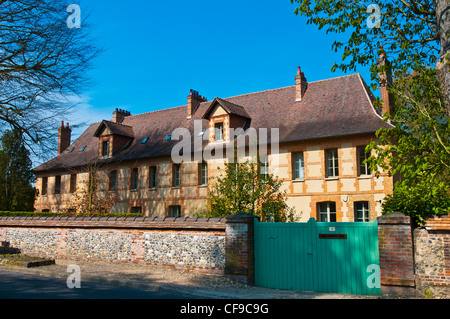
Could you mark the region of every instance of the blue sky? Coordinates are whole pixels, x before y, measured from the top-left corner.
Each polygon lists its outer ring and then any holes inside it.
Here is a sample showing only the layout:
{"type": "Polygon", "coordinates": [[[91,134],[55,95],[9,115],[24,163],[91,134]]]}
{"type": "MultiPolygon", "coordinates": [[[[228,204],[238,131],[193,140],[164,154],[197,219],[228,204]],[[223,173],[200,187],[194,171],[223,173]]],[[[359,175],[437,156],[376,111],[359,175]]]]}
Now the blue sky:
{"type": "MultiPolygon", "coordinates": [[[[241,0],[217,1],[195,0],[152,1],[136,0],[121,1],[115,0],[80,0],[82,19],[87,11],[97,45],[107,50],[95,61],[95,68],[89,74],[94,84],[87,88],[82,98],[83,104],[76,117],[89,123],[112,118],[112,112],[116,107],[128,110],[132,115],[170,107],[185,105],[189,89],[194,89],[211,100],[215,97],[225,98],[236,95],[293,85],[297,66],[301,67],[309,82],[340,76],[342,72],[331,72],[332,64],[341,60],[341,52],[336,53],[331,50],[331,44],[337,39],[335,34],[326,35],[324,30],[319,31],[315,25],[307,25],[305,17],[294,15],[296,4],[291,4],[289,0],[265,0],[255,1],[241,0]]],[[[357,70],[368,83],[370,79],[368,69],[362,68],[357,70]]]]}

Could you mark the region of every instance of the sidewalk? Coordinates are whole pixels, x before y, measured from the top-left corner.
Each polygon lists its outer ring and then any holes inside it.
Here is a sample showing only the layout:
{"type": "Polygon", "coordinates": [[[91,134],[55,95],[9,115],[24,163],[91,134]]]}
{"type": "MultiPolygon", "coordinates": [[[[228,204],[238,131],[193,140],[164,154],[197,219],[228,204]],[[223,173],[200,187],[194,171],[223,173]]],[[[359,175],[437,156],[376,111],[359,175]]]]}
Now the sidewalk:
{"type": "Polygon", "coordinates": [[[145,265],[123,264],[100,262],[88,262],[64,260],[57,259],[55,265],[50,265],[31,268],[27,268],[18,266],[0,265],[0,271],[17,272],[40,276],[67,279],[72,272],[67,272],[67,265],[77,264],[81,270],[81,282],[91,282],[115,286],[119,286],[156,291],[161,291],[189,295],[194,297],[220,299],[379,299],[381,296],[362,296],[347,294],[306,292],[272,289],[260,287],[249,286],[225,276],[217,275],[201,274],[191,271],[185,271],[145,265]]]}

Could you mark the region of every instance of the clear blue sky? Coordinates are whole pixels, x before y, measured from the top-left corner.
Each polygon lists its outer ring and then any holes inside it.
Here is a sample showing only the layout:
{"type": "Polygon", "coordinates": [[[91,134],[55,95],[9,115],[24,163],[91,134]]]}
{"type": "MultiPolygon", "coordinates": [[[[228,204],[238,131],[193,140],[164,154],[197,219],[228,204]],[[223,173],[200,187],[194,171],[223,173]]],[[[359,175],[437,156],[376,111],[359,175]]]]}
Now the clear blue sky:
{"type": "MultiPolygon", "coordinates": [[[[330,71],[333,63],[341,60],[341,52],[335,53],[331,50],[331,45],[336,38],[335,34],[326,35],[324,30],[319,31],[315,25],[306,25],[306,18],[294,15],[295,4],[291,4],[289,0],[261,0],[257,1],[239,0],[220,1],[202,0],[174,0],[170,1],[136,0],[121,1],[115,0],[80,0],[82,14],[89,11],[93,31],[99,45],[107,50],[95,61],[96,68],[89,73],[95,84],[86,90],[83,100],[85,105],[76,115],[89,122],[111,119],[113,110],[117,107],[125,109],[135,114],[176,106],[185,105],[189,89],[194,89],[211,100],[215,97],[225,98],[236,95],[293,85],[297,66],[301,67],[308,81],[315,81],[340,76],[344,73],[330,71]]],[[[365,67],[357,70],[370,83],[369,72],[365,67]]]]}

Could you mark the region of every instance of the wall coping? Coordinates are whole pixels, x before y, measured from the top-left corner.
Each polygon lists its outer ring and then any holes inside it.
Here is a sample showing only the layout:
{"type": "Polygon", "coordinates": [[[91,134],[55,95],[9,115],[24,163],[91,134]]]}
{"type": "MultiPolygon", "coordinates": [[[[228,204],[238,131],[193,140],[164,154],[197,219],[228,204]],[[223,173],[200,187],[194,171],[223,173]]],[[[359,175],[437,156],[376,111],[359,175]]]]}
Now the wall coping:
{"type": "Polygon", "coordinates": [[[63,217],[59,216],[51,217],[20,217],[2,216],[0,219],[0,227],[31,227],[54,228],[109,228],[132,229],[150,229],[173,230],[192,230],[215,231],[225,231],[226,225],[226,219],[222,217],[218,218],[177,217],[84,217],[63,217]]]}
{"type": "Polygon", "coordinates": [[[450,231],[450,213],[449,215],[437,216],[430,217],[426,219],[424,223],[424,227],[426,230],[433,231],[450,231]]]}
{"type": "Polygon", "coordinates": [[[380,216],[377,217],[377,224],[380,225],[392,225],[396,224],[401,225],[410,225],[411,221],[410,217],[405,215],[405,214],[398,212],[393,212],[395,213],[391,213],[380,216]]]}

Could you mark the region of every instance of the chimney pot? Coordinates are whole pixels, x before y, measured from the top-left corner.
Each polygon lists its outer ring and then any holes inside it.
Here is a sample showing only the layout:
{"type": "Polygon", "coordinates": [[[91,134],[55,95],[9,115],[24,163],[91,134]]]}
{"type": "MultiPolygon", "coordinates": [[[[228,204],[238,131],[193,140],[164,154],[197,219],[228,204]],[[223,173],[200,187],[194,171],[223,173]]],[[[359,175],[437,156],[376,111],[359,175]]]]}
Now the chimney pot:
{"type": "Polygon", "coordinates": [[[198,91],[191,89],[190,88],[190,93],[187,98],[187,117],[188,119],[191,118],[192,114],[193,114],[200,103],[203,102],[207,101],[205,97],[201,96],[198,91]]]}
{"type": "Polygon", "coordinates": [[[69,126],[69,122],[66,123],[66,127],[64,127],[64,121],[61,121],[61,126],[58,130],[58,142],[57,153],[58,155],[62,153],[71,143],[71,130],[69,126]]]}
{"type": "Polygon", "coordinates": [[[301,69],[299,65],[297,68],[297,73],[295,77],[295,101],[297,102],[301,101],[303,97],[307,87],[307,81],[305,77],[303,72],[301,72],[301,69]]]}
{"type": "Polygon", "coordinates": [[[120,124],[126,116],[130,116],[131,114],[131,112],[130,111],[126,111],[122,109],[116,108],[116,109],[113,113],[113,119],[112,121],[116,123],[120,124]]]}

